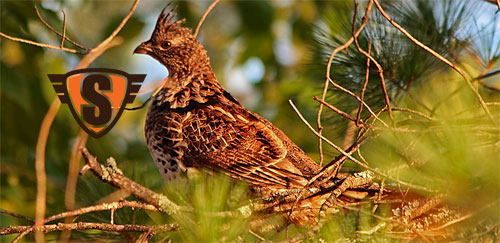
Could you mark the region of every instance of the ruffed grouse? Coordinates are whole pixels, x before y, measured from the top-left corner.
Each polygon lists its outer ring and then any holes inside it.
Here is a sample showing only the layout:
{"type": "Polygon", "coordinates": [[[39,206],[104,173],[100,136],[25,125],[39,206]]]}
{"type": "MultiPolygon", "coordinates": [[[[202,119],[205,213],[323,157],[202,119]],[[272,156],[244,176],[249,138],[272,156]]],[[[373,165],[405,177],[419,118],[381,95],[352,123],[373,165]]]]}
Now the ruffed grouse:
{"type": "Polygon", "coordinates": [[[150,40],[142,43],[135,49],[134,53],[148,54],[163,64],[169,70],[169,77],[151,104],[146,118],[145,133],[148,147],[158,167],[165,179],[169,180],[186,171],[188,167],[202,167],[226,173],[235,179],[246,180],[255,190],[301,188],[322,168],[311,159],[280,130],[264,118],[246,109],[219,84],[211,68],[207,52],[191,33],[191,29],[182,26],[183,20],[173,21],[173,12],[164,10],[158,19],[150,40]]]}
{"type": "MultiPolygon", "coordinates": [[[[313,190],[309,187],[309,196],[296,204],[288,195],[296,196],[309,180],[321,171],[321,167],[311,159],[279,129],[265,119],[246,109],[219,85],[212,70],[206,51],[191,33],[189,28],[182,27],[183,20],[173,21],[173,11],[167,12],[165,7],[157,21],[156,26],[150,39],[142,43],[133,52],[148,54],[163,64],[169,70],[169,76],[152,102],[147,115],[145,129],[147,144],[152,156],[165,179],[169,180],[186,171],[188,167],[203,168],[225,173],[235,179],[247,181],[255,192],[265,201],[281,201],[273,206],[273,211],[286,213],[294,224],[305,226],[313,224],[322,206],[332,194],[336,198],[350,202],[369,197],[378,199],[401,198],[401,194],[384,187],[384,196],[376,195],[383,190],[363,173],[351,175],[339,174],[325,184],[317,185],[313,190]],[[359,184],[355,186],[348,178],[354,178],[359,184]],[[293,213],[287,214],[293,206],[293,213]]],[[[398,200],[394,202],[405,202],[398,200]]]]}
{"type": "MultiPolygon", "coordinates": [[[[273,211],[288,212],[293,202],[284,199],[304,188],[308,181],[321,171],[321,167],[311,159],[279,129],[265,119],[246,109],[227,92],[219,84],[211,68],[206,50],[191,33],[190,29],[182,26],[183,20],[173,21],[173,11],[167,12],[165,8],[159,17],[151,37],[148,41],[142,43],[135,49],[134,53],[148,54],[163,64],[169,70],[169,76],[149,107],[145,127],[145,133],[148,147],[160,171],[165,179],[169,180],[186,171],[188,167],[203,168],[225,173],[235,179],[247,181],[255,191],[266,201],[278,200],[285,203],[274,207],[273,211]]],[[[368,196],[380,199],[376,194],[381,189],[375,184],[368,182],[354,190],[348,190],[352,184],[343,182],[358,175],[339,175],[329,181],[329,189],[322,186],[315,191],[308,189],[312,194],[294,206],[294,210],[289,219],[294,223],[300,225],[310,225],[317,217],[320,207],[332,194],[340,199],[348,197],[350,201],[368,196]],[[357,189],[361,191],[361,197],[355,195],[357,189]]],[[[366,178],[361,173],[358,181],[364,182],[366,178]]],[[[391,192],[386,187],[383,192],[391,192]]]]}

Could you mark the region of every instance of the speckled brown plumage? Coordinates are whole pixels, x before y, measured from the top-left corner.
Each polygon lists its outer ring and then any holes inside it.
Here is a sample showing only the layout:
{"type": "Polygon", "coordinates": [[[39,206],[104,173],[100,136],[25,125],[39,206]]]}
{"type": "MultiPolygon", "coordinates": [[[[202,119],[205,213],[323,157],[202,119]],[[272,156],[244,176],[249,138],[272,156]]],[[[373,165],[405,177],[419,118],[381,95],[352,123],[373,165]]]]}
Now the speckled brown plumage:
{"type": "Polygon", "coordinates": [[[150,106],[146,121],[145,130],[147,143],[153,157],[166,180],[174,178],[188,167],[202,167],[224,172],[234,178],[247,181],[254,187],[267,187],[285,189],[303,187],[311,177],[319,171],[321,167],[312,160],[281,131],[265,119],[246,109],[221,87],[212,71],[206,51],[191,33],[190,29],[181,26],[183,21],[172,21],[172,13],[163,11],[158,20],[151,39],[141,44],[134,52],[149,54],[169,69],[169,78],[150,106]]]}

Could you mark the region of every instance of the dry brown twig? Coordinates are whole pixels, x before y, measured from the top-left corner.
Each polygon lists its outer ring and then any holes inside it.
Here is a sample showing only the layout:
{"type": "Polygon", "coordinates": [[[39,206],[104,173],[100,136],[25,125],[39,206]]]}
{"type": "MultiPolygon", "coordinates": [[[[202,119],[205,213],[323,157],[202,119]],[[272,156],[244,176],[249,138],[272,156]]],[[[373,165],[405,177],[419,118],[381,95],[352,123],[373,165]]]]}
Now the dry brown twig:
{"type": "MultiPolygon", "coordinates": [[[[367,57],[366,67],[365,80],[361,91],[360,98],[363,102],[364,99],[364,95],[369,81],[369,73],[371,60],[367,57]]],[[[356,126],[360,126],[360,120],[363,107],[362,102],[360,102],[360,103],[357,114],[356,121],[356,126]]],[[[368,43],[368,50],[367,52],[370,56],[371,52],[371,38],[369,38],[368,43]]],[[[353,38],[356,38],[356,36],[353,36],[353,38]]]]}
{"type": "Polygon", "coordinates": [[[13,37],[3,33],[4,32],[0,32],[0,36],[9,39],[13,41],[20,42],[32,45],[50,49],[55,49],[64,51],[72,53],[79,53],[81,54],[84,53],[77,50],[53,45],[41,43],[33,41],[15,37],[13,37]]]}
{"type": "MultiPolygon", "coordinates": [[[[330,76],[331,66],[334,58],[337,53],[343,50],[347,50],[347,48],[351,45],[355,38],[351,37],[347,42],[333,50],[330,56],[327,64],[326,73],[326,77],[321,99],[323,101],[325,101],[328,88],[330,82],[337,88],[356,98],[360,102],[369,110],[371,114],[378,118],[367,104],[353,93],[347,90],[333,81],[330,76]]],[[[368,5],[364,16],[361,25],[355,33],[354,36],[358,36],[361,32],[365,26],[368,20],[371,10],[373,3],[370,1],[368,5]]],[[[323,128],[321,124],[321,116],[323,108],[323,104],[320,104],[318,111],[317,118],[317,123],[319,134],[323,134],[322,133],[323,128]]],[[[322,165],[324,159],[322,147],[322,141],[320,138],[318,141],[319,146],[320,160],[320,165],[322,165]]],[[[385,124],[381,119],[380,121],[385,124]]]]}
{"type": "Polygon", "coordinates": [[[198,23],[197,27],[195,31],[194,35],[196,38],[202,25],[208,15],[211,11],[220,1],[221,0],[214,0],[214,1],[207,9],[198,23]]]}
{"type": "Polygon", "coordinates": [[[64,46],[64,42],[66,38],[66,14],[64,10],[61,10],[63,14],[63,31],[60,47],[63,48],[64,46]]]}
{"type": "MultiPolygon", "coordinates": [[[[5,235],[19,233],[24,234],[32,232],[37,232],[46,233],[54,231],[82,230],[96,229],[103,231],[110,231],[119,232],[123,231],[132,232],[146,232],[150,231],[155,233],[154,234],[162,232],[178,230],[178,226],[174,224],[170,224],[154,226],[144,225],[127,224],[121,225],[117,224],[103,223],[77,222],[79,223],[63,223],[44,225],[35,227],[31,226],[11,226],[7,228],[0,229],[0,235],[5,235]]],[[[13,242],[16,242],[20,239],[16,238],[13,242]]]]}
{"type": "Polygon", "coordinates": [[[33,223],[35,222],[35,220],[29,217],[12,212],[0,208],[0,213],[10,215],[10,216],[25,220],[26,221],[33,223]]]}
{"type": "MultiPolygon", "coordinates": [[[[35,5],[34,7],[36,11],[38,17],[41,22],[48,28],[53,32],[59,36],[63,38],[63,40],[67,40],[68,41],[72,44],[82,49],[86,50],[90,50],[90,48],[85,47],[82,45],[71,39],[67,36],[66,35],[61,33],[56,30],[45,21],[42,17],[37,6],[35,5]]],[[[65,13],[62,9],[64,17],[65,18],[65,13]]],[[[65,31],[65,26],[63,28],[65,31]]],[[[65,24],[65,20],[64,19],[64,22],[65,24]]],[[[61,46],[62,48],[62,45],[61,46]]]]}
{"type": "MultiPolygon", "coordinates": [[[[381,65],[367,52],[362,49],[359,45],[357,38],[357,36],[355,36],[355,27],[357,15],[357,9],[358,3],[354,0],[354,10],[352,27],[352,31],[355,45],[358,51],[370,59],[370,61],[374,63],[377,68],[380,80],[385,102],[387,107],[388,115],[394,127],[395,125],[394,118],[393,118],[389,95],[388,95],[384,77],[383,73],[383,69],[381,65]]],[[[371,4],[374,0],[369,0],[371,4]]]]}
{"type": "Polygon", "coordinates": [[[168,214],[177,214],[180,210],[189,211],[187,208],[179,206],[163,195],[156,193],[132,180],[126,177],[122,174],[120,169],[117,168],[113,158],[108,159],[108,166],[105,166],[99,163],[95,157],[88,152],[86,148],[82,148],[81,151],[86,163],[80,172],[80,176],[87,172],[85,171],[91,170],[98,179],[113,186],[131,194],[143,201],[156,206],[162,211],[168,214]]]}

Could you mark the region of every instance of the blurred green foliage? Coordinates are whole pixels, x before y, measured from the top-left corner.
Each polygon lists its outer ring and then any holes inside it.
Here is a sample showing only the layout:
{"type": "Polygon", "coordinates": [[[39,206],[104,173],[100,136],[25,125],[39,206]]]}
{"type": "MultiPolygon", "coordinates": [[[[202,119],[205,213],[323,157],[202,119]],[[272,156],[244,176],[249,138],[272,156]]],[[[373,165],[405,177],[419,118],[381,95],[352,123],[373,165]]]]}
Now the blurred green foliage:
{"type": "MultiPolygon", "coordinates": [[[[441,62],[411,42],[395,29],[374,8],[368,25],[359,37],[359,43],[366,51],[368,39],[372,40],[372,54],[382,66],[393,106],[409,108],[431,116],[437,121],[417,120],[415,115],[399,112],[394,113],[399,128],[419,132],[376,131],[377,136],[362,146],[361,151],[372,167],[385,171],[394,177],[448,194],[447,201],[470,209],[481,208],[499,198],[499,130],[492,127],[462,78],[441,62]]],[[[199,38],[208,51],[212,65],[220,82],[247,107],[271,120],[314,159],[318,159],[317,139],[301,122],[286,101],[292,98],[309,121],[315,121],[318,103],[310,98],[321,95],[327,60],[331,51],[352,36],[351,28],[353,5],[351,1],[224,1],[215,8],[202,27],[199,38]],[[244,68],[250,58],[263,62],[263,70],[244,68]]],[[[36,142],[41,122],[55,94],[46,75],[50,73],[67,73],[77,64],[81,56],[27,45],[2,38],[0,42],[1,61],[0,66],[0,144],[0,208],[33,217],[35,212],[36,180],[34,167],[36,142]]],[[[88,138],[87,148],[102,160],[113,155],[126,176],[158,192],[163,192],[180,204],[196,208],[196,213],[173,217],[139,210],[119,209],[114,222],[154,224],[177,222],[184,229],[176,233],[157,235],[153,240],[171,239],[175,241],[256,241],[256,237],[248,232],[249,222],[240,218],[209,217],[203,213],[236,209],[247,199],[244,185],[234,185],[223,178],[201,175],[189,183],[165,183],[156,168],[144,143],[143,128],[146,109],[125,113],[112,131],[101,139],[88,138]]],[[[495,5],[479,0],[467,1],[451,0],[419,1],[381,1],[388,13],[418,39],[455,63],[473,78],[500,69],[500,27],[495,5]]],[[[57,45],[61,41],[38,20],[32,4],[37,4],[43,17],[59,31],[62,27],[62,8],[67,14],[67,35],[87,47],[93,47],[110,34],[127,12],[132,1],[1,1],[0,6],[0,30],[8,35],[57,45]]],[[[158,13],[165,3],[161,1],[144,1],[119,35],[126,41],[105,53],[90,66],[123,69],[130,73],[147,73],[151,82],[166,75],[165,69],[145,57],[132,56],[133,48],[149,37],[158,13]]],[[[47,145],[46,168],[48,177],[47,216],[65,211],[64,194],[70,151],[79,127],[63,104],[52,126],[47,145]]],[[[339,52],[333,62],[331,75],[336,82],[359,95],[364,79],[367,59],[351,45],[348,52],[339,52]]],[[[355,212],[345,212],[337,215],[321,229],[321,236],[328,241],[350,238],[373,240],[373,236],[360,236],[357,231],[373,227],[379,221],[355,212]]],[[[116,190],[88,174],[79,178],[76,201],[78,207],[92,205],[116,190]]],[[[346,135],[347,121],[329,110],[324,110],[325,135],[337,144],[342,144],[346,135]]],[[[498,75],[473,81],[486,102],[500,102],[500,79],[498,75]]],[[[193,27],[210,2],[180,1],[178,5],[178,17],[186,17],[188,26],[193,27]]],[[[368,104],[375,109],[384,106],[377,70],[371,65],[370,80],[365,97],[368,104]]],[[[359,104],[354,98],[330,88],[327,101],[348,113],[355,111],[359,104]]],[[[120,234],[95,231],[73,232],[72,240],[97,239],[122,239],[120,234]]],[[[109,211],[82,216],[79,220],[108,222],[109,211]]],[[[0,227],[27,224],[21,220],[0,214],[0,227]]],[[[492,207],[482,214],[486,220],[498,222],[498,207],[492,207]]],[[[267,240],[286,240],[285,231],[263,234],[267,240]]],[[[349,161],[343,168],[347,171],[357,171],[362,169],[349,161]]],[[[357,25],[361,23],[366,1],[359,6],[357,25]]],[[[489,108],[498,122],[500,113],[498,104],[489,108]]],[[[327,161],[339,153],[325,146],[327,161]]],[[[59,232],[47,235],[48,240],[57,240],[59,232]]],[[[289,232],[291,236],[304,231],[292,227],[289,232]]],[[[376,239],[384,240],[389,236],[376,233],[376,239]]],[[[147,94],[136,100],[137,105],[147,98],[147,94]]]]}

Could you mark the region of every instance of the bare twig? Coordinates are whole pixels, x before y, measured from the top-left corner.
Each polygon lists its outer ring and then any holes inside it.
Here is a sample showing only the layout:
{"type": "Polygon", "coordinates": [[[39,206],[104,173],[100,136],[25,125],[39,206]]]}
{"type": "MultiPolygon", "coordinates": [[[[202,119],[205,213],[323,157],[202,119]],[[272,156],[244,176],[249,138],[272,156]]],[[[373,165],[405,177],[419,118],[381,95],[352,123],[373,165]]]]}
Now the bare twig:
{"type": "MultiPolygon", "coordinates": [[[[326,77],[324,86],[321,98],[322,101],[325,101],[326,96],[328,89],[329,83],[331,83],[336,87],[344,91],[345,90],[342,86],[338,85],[331,79],[330,75],[331,67],[333,60],[334,56],[339,52],[343,50],[348,48],[354,40],[352,36],[347,42],[333,50],[330,56],[327,64],[326,73],[326,77]]],[[[370,14],[373,3],[370,1],[368,5],[364,16],[361,25],[354,35],[356,37],[361,33],[367,22],[370,14]]],[[[321,122],[321,116],[324,104],[320,103],[317,116],[317,122],[318,130],[319,134],[323,134],[322,133],[323,128],[321,122]]],[[[322,165],[324,159],[322,145],[322,139],[318,139],[318,144],[320,156],[320,165],[322,165]]],[[[373,113],[370,108],[362,100],[358,99],[362,104],[366,106],[369,111],[373,113]]],[[[357,95],[349,91],[348,94],[354,97],[357,95]]]]}
{"type": "Polygon", "coordinates": [[[215,0],[208,8],[203,15],[199,22],[195,31],[194,35],[196,38],[198,34],[201,27],[201,26],[205,20],[208,15],[214,7],[218,4],[220,0],[215,0]]]}
{"type": "Polygon", "coordinates": [[[495,75],[500,74],[500,70],[495,70],[497,71],[493,71],[489,73],[483,74],[473,79],[475,80],[479,80],[491,77],[495,75]]]}
{"type": "Polygon", "coordinates": [[[64,42],[66,38],[66,14],[64,10],[61,10],[63,14],[63,31],[60,47],[63,48],[64,46],[64,42]]]}
{"type": "Polygon", "coordinates": [[[45,21],[42,17],[39,11],[37,6],[35,5],[34,7],[36,11],[38,17],[43,24],[53,32],[55,33],[64,39],[68,41],[72,44],[82,49],[86,50],[90,50],[90,48],[85,47],[69,38],[70,37],[65,36],[61,33],[56,30],[45,21]]]}
{"type": "Polygon", "coordinates": [[[114,210],[125,207],[135,208],[139,208],[152,211],[158,211],[158,208],[156,206],[135,201],[117,201],[119,202],[104,203],[97,205],[87,207],[54,215],[45,219],[43,222],[48,223],[55,220],[76,216],[91,212],[100,211],[110,210],[114,210]]]}
{"type": "Polygon", "coordinates": [[[384,11],[382,7],[377,0],[372,0],[375,4],[381,14],[394,26],[413,42],[417,45],[425,50],[452,68],[460,74],[464,79],[471,90],[475,95],[477,99],[480,103],[482,108],[488,116],[490,120],[491,120],[493,124],[498,124],[494,117],[492,115],[481,96],[467,76],[464,74],[462,70],[452,63],[447,59],[439,54],[416,39],[402,27],[397,23],[384,11]]]}
{"type": "Polygon", "coordinates": [[[344,112],[332,105],[315,96],[313,96],[313,99],[319,102],[320,102],[320,104],[324,105],[341,116],[345,118],[354,122],[357,120],[350,115],[344,112]]]}
{"type": "MultiPolygon", "coordinates": [[[[364,101],[364,95],[368,84],[369,78],[370,59],[368,58],[367,57],[366,68],[365,79],[360,95],[360,99],[363,101],[364,101]]],[[[360,103],[357,114],[356,121],[356,125],[359,126],[360,126],[360,120],[363,107],[362,101],[360,103]]],[[[367,51],[370,56],[371,52],[371,38],[369,38],[368,41],[368,51],[367,51]]],[[[356,36],[353,36],[353,38],[356,38],[356,36]]]]}
{"type": "MultiPolygon", "coordinates": [[[[45,116],[42,124],[38,138],[36,149],[36,154],[35,163],[37,174],[37,212],[35,220],[40,224],[40,220],[44,219],[45,209],[46,185],[45,162],[45,151],[48,134],[53,121],[61,105],[60,100],[56,97],[52,102],[49,110],[45,116]]],[[[106,50],[111,47],[122,42],[119,39],[119,41],[110,43],[106,46],[102,46],[99,48],[92,49],[92,51],[82,59],[80,63],[74,69],[85,68],[106,50]]],[[[37,237],[41,237],[43,240],[43,233],[37,237]]]]}
{"type": "Polygon", "coordinates": [[[72,53],[83,53],[79,51],[78,50],[57,46],[52,45],[48,44],[40,43],[33,41],[20,38],[14,37],[7,35],[2,32],[0,32],[0,36],[11,40],[28,44],[45,48],[52,49],[56,49],[61,50],[72,53]]]}
{"type": "Polygon", "coordinates": [[[35,220],[29,217],[12,212],[0,208],[0,213],[9,215],[17,218],[22,219],[29,222],[35,222],[35,220]]]}
{"type": "Polygon", "coordinates": [[[426,119],[430,121],[434,121],[437,119],[432,118],[432,117],[425,114],[421,112],[406,108],[392,107],[394,108],[390,108],[394,111],[401,111],[406,112],[417,115],[426,119]]]}
{"type": "MultiPolygon", "coordinates": [[[[365,51],[360,47],[358,42],[357,37],[354,36],[355,32],[355,27],[357,15],[357,4],[356,0],[352,0],[354,1],[354,14],[352,27],[352,31],[356,48],[360,52],[368,58],[374,63],[377,68],[381,83],[382,90],[384,95],[384,99],[386,104],[389,117],[394,127],[395,124],[394,119],[392,114],[392,110],[390,104],[390,99],[388,95],[384,77],[383,73],[383,69],[376,59],[373,58],[370,54],[365,51]]],[[[370,0],[371,4],[372,0],[370,0]]]]}

